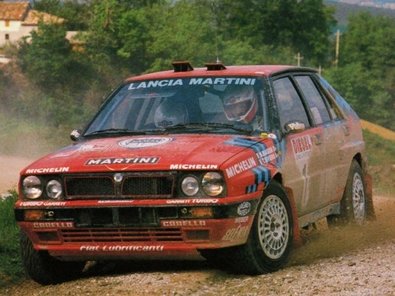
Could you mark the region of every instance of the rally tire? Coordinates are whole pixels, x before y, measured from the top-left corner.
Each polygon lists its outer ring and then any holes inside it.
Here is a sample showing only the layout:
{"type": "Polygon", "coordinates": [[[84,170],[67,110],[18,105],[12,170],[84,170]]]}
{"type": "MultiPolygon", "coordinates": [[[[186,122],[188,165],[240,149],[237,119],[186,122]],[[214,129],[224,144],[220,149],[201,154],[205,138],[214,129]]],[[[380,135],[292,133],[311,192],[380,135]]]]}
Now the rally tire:
{"type": "Polygon", "coordinates": [[[366,191],[366,186],[364,180],[364,175],[361,167],[358,162],[354,159],[351,164],[350,170],[347,181],[343,196],[341,201],[340,208],[340,214],[328,216],[327,221],[330,227],[343,225],[350,224],[356,224],[361,225],[367,220],[368,216],[368,207],[369,203],[368,198],[366,191]]]}
{"type": "Polygon", "coordinates": [[[50,256],[47,252],[35,250],[29,238],[24,233],[20,233],[20,237],[21,253],[23,265],[28,276],[33,280],[42,285],[56,284],[59,283],[77,278],[82,272],[85,262],[64,262],[50,256]]]}
{"type": "Polygon", "coordinates": [[[246,244],[222,250],[221,256],[228,266],[233,272],[246,274],[255,275],[276,271],[282,267],[287,263],[292,244],[293,236],[293,221],[292,213],[289,201],[284,189],[279,183],[273,180],[265,190],[265,192],[259,204],[246,244]]]}

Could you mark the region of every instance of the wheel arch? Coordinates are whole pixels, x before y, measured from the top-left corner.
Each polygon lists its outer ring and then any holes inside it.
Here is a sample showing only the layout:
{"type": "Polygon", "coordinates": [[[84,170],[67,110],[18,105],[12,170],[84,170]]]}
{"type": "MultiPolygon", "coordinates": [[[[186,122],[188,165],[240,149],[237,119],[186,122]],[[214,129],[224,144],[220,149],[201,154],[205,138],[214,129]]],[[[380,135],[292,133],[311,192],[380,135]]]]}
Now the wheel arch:
{"type": "Polygon", "coordinates": [[[283,178],[282,174],[279,172],[273,176],[272,180],[273,180],[279,183],[284,189],[288,198],[292,213],[293,227],[293,246],[296,247],[300,247],[302,244],[302,239],[300,233],[300,229],[299,224],[298,215],[295,198],[293,192],[293,190],[289,187],[284,186],[283,182],[283,178]]]}
{"type": "Polygon", "coordinates": [[[368,167],[366,158],[363,157],[361,153],[358,153],[354,155],[353,160],[354,160],[359,164],[361,168],[363,173],[363,177],[365,185],[365,189],[367,208],[367,217],[369,220],[373,220],[376,218],[374,209],[373,200],[373,182],[372,177],[369,173],[368,171],[368,167]]]}

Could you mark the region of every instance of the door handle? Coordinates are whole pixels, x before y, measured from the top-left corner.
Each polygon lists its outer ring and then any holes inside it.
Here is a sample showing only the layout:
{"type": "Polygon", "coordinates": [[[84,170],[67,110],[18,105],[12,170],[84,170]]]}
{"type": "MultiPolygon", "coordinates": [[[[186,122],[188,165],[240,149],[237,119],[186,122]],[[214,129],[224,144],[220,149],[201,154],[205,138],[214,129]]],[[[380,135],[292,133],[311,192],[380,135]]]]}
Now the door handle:
{"type": "Polygon", "coordinates": [[[350,134],[350,130],[348,125],[342,125],[342,128],[345,136],[351,135],[350,134]]]}

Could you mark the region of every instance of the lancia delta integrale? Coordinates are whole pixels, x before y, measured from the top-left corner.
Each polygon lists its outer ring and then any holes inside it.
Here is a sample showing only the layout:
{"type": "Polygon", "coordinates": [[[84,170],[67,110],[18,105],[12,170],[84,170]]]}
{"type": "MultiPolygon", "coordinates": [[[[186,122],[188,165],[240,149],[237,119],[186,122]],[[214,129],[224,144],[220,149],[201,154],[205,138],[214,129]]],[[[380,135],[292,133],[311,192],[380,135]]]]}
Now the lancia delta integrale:
{"type": "Polygon", "coordinates": [[[329,225],[349,223],[360,224],[373,215],[371,180],[368,173],[359,118],[342,97],[315,70],[290,66],[225,66],[218,63],[195,69],[188,62],[175,62],[173,70],[147,74],[127,79],[110,95],[91,122],[81,131],[71,133],[74,144],[42,158],[22,170],[19,185],[19,198],[15,206],[15,215],[21,230],[22,261],[30,277],[41,284],[57,283],[81,272],[87,260],[172,258],[201,255],[210,261],[245,274],[259,274],[277,270],[286,264],[291,247],[300,243],[300,230],[326,217],[329,225]]]}

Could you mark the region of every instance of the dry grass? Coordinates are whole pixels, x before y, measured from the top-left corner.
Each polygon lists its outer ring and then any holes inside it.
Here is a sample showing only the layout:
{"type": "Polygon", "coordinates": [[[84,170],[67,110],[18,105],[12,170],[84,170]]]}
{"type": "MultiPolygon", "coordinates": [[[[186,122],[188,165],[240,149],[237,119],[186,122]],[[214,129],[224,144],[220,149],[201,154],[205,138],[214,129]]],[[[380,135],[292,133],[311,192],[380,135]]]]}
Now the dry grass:
{"type": "Polygon", "coordinates": [[[395,141],[395,132],[391,130],[375,124],[364,120],[361,120],[361,122],[362,128],[367,130],[371,132],[372,133],[376,134],[385,139],[395,141]]]}

